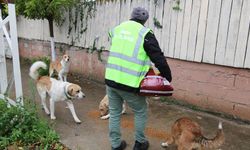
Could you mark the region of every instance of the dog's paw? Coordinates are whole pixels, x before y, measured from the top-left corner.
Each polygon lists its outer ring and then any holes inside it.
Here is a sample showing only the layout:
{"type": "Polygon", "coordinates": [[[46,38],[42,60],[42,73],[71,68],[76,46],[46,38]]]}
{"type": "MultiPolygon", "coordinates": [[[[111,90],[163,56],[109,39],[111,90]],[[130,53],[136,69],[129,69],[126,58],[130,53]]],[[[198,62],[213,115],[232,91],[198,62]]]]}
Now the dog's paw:
{"type": "Polygon", "coordinates": [[[45,111],[45,112],[49,117],[50,113],[49,111],[45,111]]]}
{"type": "Polygon", "coordinates": [[[77,124],[81,124],[82,123],[81,120],[77,119],[75,119],[75,121],[77,124]]]}
{"type": "Polygon", "coordinates": [[[50,111],[47,109],[43,107],[42,106],[42,110],[44,110],[44,112],[48,115],[50,115],[50,111]]]}
{"type": "Polygon", "coordinates": [[[104,116],[100,117],[102,120],[110,119],[109,118],[109,116],[104,116]]]}
{"type": "Polygon", "coordinates": [[[49,117],[53,120],[55,120],[57,118],[54,116],[49,117]]]}
{"type": "Polygon", "coordinates": [[[122,113],[123,115],[127,113],[126,110],[123,110],[122,113]]]}
{"type": "Polygon", "coordinates": [[[163,147],[168,147],[169,146],[167,142],[163,143],[160,145],[163,147]]]}

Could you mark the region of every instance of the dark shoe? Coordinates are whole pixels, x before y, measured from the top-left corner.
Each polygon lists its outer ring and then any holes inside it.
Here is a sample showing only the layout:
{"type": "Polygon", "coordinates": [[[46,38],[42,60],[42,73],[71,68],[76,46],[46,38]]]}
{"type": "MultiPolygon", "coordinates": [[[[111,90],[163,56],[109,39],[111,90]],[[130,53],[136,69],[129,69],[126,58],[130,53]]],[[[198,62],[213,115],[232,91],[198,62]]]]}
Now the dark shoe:
{"type": "Polygon", "coordinates": [[[133,150],[148,150],[149,144],[149,143],[150,142],[146,141],[142,143],[141,143],[137,141],[135,141],[135,144],[133,150]]]}
{"type": "Polygon", "coordinates": [[[125,149],[127,145],[126,141],[122,140],[120,146],[116,148],[113,148],[112,146],[112,150],[124,150],[125,149]]]}

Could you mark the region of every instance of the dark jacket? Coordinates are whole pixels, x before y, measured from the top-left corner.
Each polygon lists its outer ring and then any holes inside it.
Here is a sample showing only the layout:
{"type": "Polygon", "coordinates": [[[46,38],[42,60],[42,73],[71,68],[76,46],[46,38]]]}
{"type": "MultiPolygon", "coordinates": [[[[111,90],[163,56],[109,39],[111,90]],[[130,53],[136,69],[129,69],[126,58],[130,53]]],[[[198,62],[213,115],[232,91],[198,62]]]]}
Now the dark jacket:
{"type": "MultiPolygon", "coordinates": [[[[144,42],[144,49],[152,62],[155,64],[156,68],[160,71],[161,75],[167,79],[170,83],[172,81],[172,77],[170,68],[163,53],[160,48],[157,40],[153,32],[148,32],[145,37],[144,42]]],[[[105,83],[109,86],[118,89],[123,90],[129,92],[137,93],[139,92],[139,88],[135,88],[125,85],[121,84],[111,80],[105,79],[105,83]]],[[[140,21],[134,20],[132,21],[136,21],[140,23],[140,21]]]]}

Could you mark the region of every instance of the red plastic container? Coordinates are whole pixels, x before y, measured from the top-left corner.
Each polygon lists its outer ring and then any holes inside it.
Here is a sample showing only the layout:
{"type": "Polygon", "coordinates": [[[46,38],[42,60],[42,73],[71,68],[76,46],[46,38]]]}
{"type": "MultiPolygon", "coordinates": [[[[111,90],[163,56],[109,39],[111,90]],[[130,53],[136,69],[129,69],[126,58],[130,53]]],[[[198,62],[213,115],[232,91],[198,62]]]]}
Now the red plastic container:
{"type": "Polygon", "coordinates": [[[170,83],[163,77],[160,75],[156,75],[153,69],[150,69],[147,74],[142,81],[140,85],[140,95],[147,96],[172,96],[174,90],[170,83]]]}

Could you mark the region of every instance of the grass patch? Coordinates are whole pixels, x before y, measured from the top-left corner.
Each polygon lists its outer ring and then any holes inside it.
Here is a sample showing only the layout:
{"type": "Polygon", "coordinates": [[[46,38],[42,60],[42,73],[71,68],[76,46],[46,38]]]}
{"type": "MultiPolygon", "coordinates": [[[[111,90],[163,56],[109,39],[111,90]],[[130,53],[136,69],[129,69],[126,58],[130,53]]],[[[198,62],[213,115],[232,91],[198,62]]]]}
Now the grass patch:
{"type": "Polygon", "coordinates": [[[27,103],[27,99],[24,107],[18,106],[17,107],[13,106],[8,107],[7,103],[3,100],[0,99],[0,149],[6,150],[11,147],[11,149],[27,149],[31,150],[36,149],[51,150],[65,150],[65,146],[59,142],[59,135],[52,129],[47,121],[39,118],[36,108],[35,104],[31,102],[27,103]]]}

